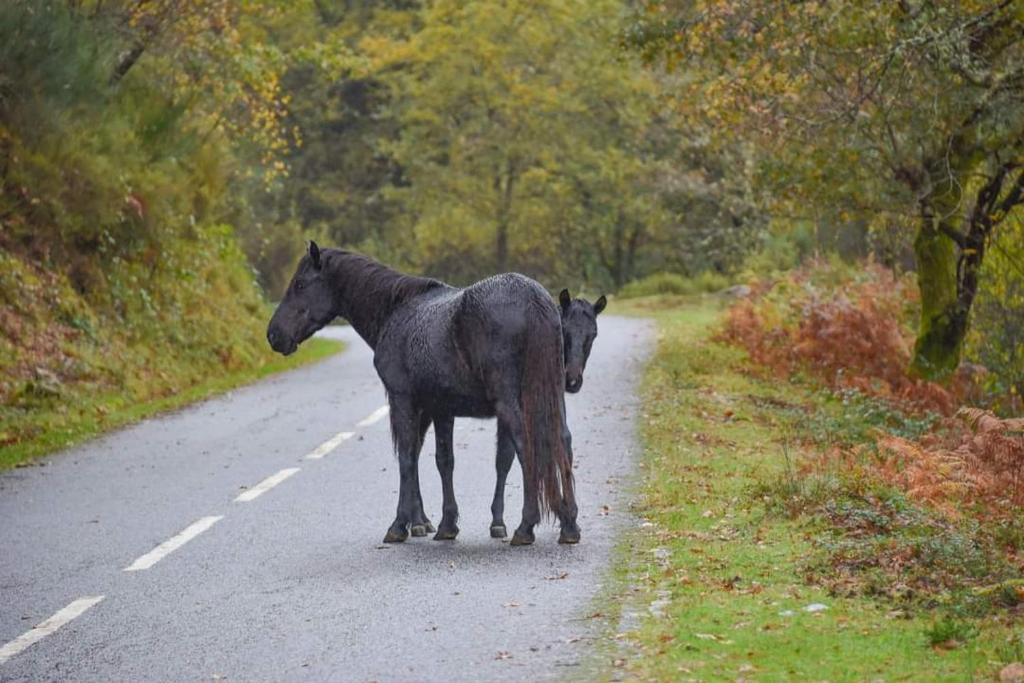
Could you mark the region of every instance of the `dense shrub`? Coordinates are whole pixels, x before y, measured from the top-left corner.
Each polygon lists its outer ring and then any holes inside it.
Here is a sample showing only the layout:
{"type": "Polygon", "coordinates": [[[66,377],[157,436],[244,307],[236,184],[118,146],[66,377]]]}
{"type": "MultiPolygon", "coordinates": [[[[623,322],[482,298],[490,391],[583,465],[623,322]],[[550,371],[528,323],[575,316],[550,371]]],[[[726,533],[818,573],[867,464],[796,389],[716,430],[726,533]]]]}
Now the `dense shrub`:
{"type": "Polygon", "coordinates": [[[887,434],[879,437],[878,444],[880,472],[884,478],[906,491],[911,498],[926,501],[953,515],[959,515],[965,510],[975,510],[988,516],[1011,517],[1024,502],[1024,419],[1001,419],[984,410],[964,408],[957,413],[958,422],[949,424],[948,428],[913,440],[887,434]]]}
{"type": "Polygon", "coordinates": [[[691,278],[675,273],[661,272],[653,274],[627,284],[619,291],[618,296],[622,298],[633,298],[657,295],[673,295],[684,296],[718,291],[728,286],[730,282],[728,278],[720,274],[709,271],[705,271],[696,276],[691,278]]]}
{"type": "Polygon", "coordinates": [[[817,450],[801,469],[804,475],[828,477],[837,472],[847,480],[883,482],[946,516],[976,518],[984,522],[1013,520],[1024,499],[1024,420],[1002,419],[982,409],[957,407],[966,401],[1000,402],[989,395],[979,394],[975,376],[988,377],[984,371],[961,375],[946,387],[907,376],[912,344],[916,289],[912,281],[871,263],[854,269],[837,264],[815,263],[775,281],[755,286],[755,296],[737,302],[728,312],[722,337],[744,348],[757,365],[779,375],[805,374],[828,386],[840,401],[836,411],[800,416],[803,423],[814,425],[817,450]]]}
{"type": "Polygon", "coordinates": [[[907,373],[914,336],[910,326],[916,302],[916,288],[911,281],[875,264],[867,263],[855,268],[817,262],[776,281],[754,287],[759,296],[737,302],[728,313],[723,333],[726,339],[745,348],[755,362],[782,375],[803,371],[809,372],[834,388],[854,389],[900,403],[916,410],[951,414],[957,406],[955,392],[946,387],[909,377],[907,373]]]}
{"type": "MultiPolygon", "coordinates": [[[[0,447],[35,437],[40,413],[69,413],[94,396],[113,394],[128,402],[176,393],[210,376],[263,363],[270,356],[262,339],[264,302],[231,228],[223,223],[235,157],[228,138],[178,101],[148,69],[135,70],[115,87],[110,76],[122,41],[103,12],[76,14],[75,4],[18,0],[0,4],[0,447]]],[[[161,63],[155,53],[147,56],[147,69],[161,63]]]]}

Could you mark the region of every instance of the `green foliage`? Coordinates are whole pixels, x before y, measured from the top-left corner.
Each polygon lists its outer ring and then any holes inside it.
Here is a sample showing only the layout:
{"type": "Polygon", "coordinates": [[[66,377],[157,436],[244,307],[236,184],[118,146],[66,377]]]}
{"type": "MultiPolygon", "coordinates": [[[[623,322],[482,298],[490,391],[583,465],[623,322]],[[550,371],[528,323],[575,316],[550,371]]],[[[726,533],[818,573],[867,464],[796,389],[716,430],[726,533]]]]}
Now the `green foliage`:
{"type": "Polygon", "coordinates": [[[994,399],[993,407],[1004,414],[1024,414],[1024,313],[1024,221],[1007,221],[1003,230],[994,240],[985,264],[982,276],[982,288],[974,312],[972,333],[968,341],[968,358],[982,365],[987,371],[981,379],[988,389],[987,394],[994,399]]]}
{"type": "Polygon", "coordinates": [[[975,625],[949,617],[945,617],[931,625],[925,632],[925,637],[929,645],[933,647],[957,647],[974,639],[978,634],[978,629],[975,625]]]}
{"type": "Polygon", "coordinates": [[[623,38],[649,60],[679,72],[677,99],[683,118],[704,129],[718,148],[746,150],[755,193],[779,220],[817,224],[817,242],[852,256],[872,244],[888,264],[903,258],[907,239],[866,240],[896,229],[917,233],[913,241],[922,306],[912,367],[921,377],[948,379],[959,363],[985,249],[1024,202],[1024,16],[1019,3],[941,2],[868,4],[847,0],[824,7],[818,3],[781,4],[767,0],[649,0],[639,6],[623,38]]]}
{"type": "Polygon", "coordinates": [[[705,293],[717,292],[729,286],[730,281],[726,276],[708,271],[704,271],[695,277],[690,278],[674,273],[655,273],[629,283],[618,292],[619,297],[625,299],[658,295],[675,295],[684,296],[705,293]]]}
{"type": "Polygon", "coordinates": [[[172,3],[69,3],[38,0],[14,0],[0,6],[0,303],[0,444],[9,463],[136,417],[142,406],[169,405],[222,377],[252,377],[272,360],[264,339],[265,304],[227,218],[232,217],[240,188],[263,193],[271,156],[280,144],[277,115],[267,113],[276,92],[271,70],[281,55],[269,46],[241,45],[241,37],[253,28],[244,15],[204,1],[172,3]],[[121,63],[134,44],[144,48],[137,62],[121,63]]]}
{"type": "Polygon", "coordinates": [[[909,439],[916,439],[932,430],[940,419],[938,414],[926,412],[919,415],[908,414],[891,403],[865,394],[857,389],[842,389],[828,395],[827,399],[822,400],[820,409],[809,415],[802,414],[794,418],[805,422],[815,443],[823,447],[837,446],[848,448],[860,445],[873,446],[879,430],[909,439]]]}
{"type": "Polygon", "coordinates": [[[316,12],[298,8],[267,20],[272,34],[293,59],[279,81],[288,104],[287,125],[297,129],[301,143],[286,151],[287,172],[273,181],[271,193],[245,191],[233,207],[245,249],[272,296],[280,292],[304,238],[315,237],[374,255],[399,267],[465,283],[500,270],[518,269],[555,285],[612,289],[652,272],[731,272],[754,245],[764,224],[748,182],[728,170],[748,163],[742,152],[713,150],[699,132],[684,129],[660,99],[671,83],[644,69],[615,46],[622,19],[621,5],[610,0],[593,3],[557,0],[538,4],[507,0],[497,3],[315,3],[316,12]]]}

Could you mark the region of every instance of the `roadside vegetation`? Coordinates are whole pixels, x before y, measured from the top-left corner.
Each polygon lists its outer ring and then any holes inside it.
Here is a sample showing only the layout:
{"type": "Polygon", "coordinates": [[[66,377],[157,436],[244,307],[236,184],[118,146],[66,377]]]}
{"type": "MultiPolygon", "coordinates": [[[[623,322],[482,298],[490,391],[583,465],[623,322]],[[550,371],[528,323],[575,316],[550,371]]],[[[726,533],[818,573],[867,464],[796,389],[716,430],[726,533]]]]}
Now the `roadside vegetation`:
{"type": "Polygon", "coordinates": [[[817,262],[785,274],[750,282],[750,295],[735,301],[718,296],[656,297],[619,302],[619,311],[657,317],[659,345],[645,377],[641,431],[645,446],[636,509],[642,526],[623,544],[610,643],[601,653],[606,676],[645,680],[975,680],[1019,675],[1024,649],[1017,613],[1024,602],[1020,465],[1024,460],[1024,422],[992,413],[1017,411],[1017,395],[975,369],[942,386],[907,376],[918,303],[913,282],[876,265],[817,262]]]}
{"type": "Polygon", "coordinates": [[[275,52],[252,47],[253,24],[223,3],[119,3],[16,0],[0,5],[0,467],[9,466],[162,409],[178,406],[274,370],[295,365],[339,348],[321,341],[303,355],[283,363],[274,361],[265,341],[266,300],[236,233],[249,196],[282,171],[275,163],[286,136],[276,104],[275,52]]]}

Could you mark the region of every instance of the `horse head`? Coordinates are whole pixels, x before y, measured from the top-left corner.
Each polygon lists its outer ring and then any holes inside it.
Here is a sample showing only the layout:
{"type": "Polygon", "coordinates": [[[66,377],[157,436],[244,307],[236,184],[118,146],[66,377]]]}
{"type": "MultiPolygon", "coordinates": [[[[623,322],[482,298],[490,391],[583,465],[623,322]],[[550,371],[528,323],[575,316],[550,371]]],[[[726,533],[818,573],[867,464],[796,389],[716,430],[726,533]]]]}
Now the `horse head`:
{"type": "Polygon", "coordinates": [[[565,390],[570,393],[576,393],[581,389],[583,382],[583,374],[595,338],[598,332],[596,318],[606,306],[606,297],[602,296],[593,304],[582,298],[572,299],[567,289],[563,289],[559,295],[563,340],[563,346],[565,373],[565,390]]]}
{"type": "Polygon", "coordinates": [[[314,241],[310,241],[307,254],[302,257],[282,299],[269,322],[267,334],[268,341],[273,350],[287,356],[294,352],[300,344],[331,321],[336,315],[335,292],[325,274],[321,251],[314,241]]]}

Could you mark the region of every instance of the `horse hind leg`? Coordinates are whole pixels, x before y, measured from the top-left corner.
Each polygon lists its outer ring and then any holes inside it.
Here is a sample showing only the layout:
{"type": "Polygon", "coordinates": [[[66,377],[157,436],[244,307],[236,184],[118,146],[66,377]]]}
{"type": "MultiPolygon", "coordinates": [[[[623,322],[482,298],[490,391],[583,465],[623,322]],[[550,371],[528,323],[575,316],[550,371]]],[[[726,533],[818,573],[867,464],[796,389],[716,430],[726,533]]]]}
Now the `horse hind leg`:
{"type": "Polygon", "coordinates": [[[492,522],[490,528],[490,534],[492,538],[507,538],[507,530],[503,520],[504,502],[504,494],[507,478],[516,454],[515,443],[504,424],[499,422],[497,433],[496,472],[496,485],[491,509],[492,513],[492,522]]]}
{"type": "MultiPolygon", "coordinates": [[[[413,514],[410,529],[410,535],[417,537],[423,537],[435,531],[435,527],[425,513],[422,497],[419,489],[418,472],[416,474],[416,508],[413,514]]],[[[418,471],[418,462],[416,468],[418,471]]]]}
{"type": "Polygon", "coordinates": [[[399,464],[400,482],[399,497],[395,519],[384,537],[384,543],[395,543],[405,541],[409,534],[410,525],[416,517],[418,510],[422,510],[418,491],[417,462],[422,443],[420,436],[420,416],[415,409],[411,400],[401,396],[392,396],[389,401],[393,436],[399,464]]]}
{"type": "Polygon", "coordinates": [[[522,412],[517,401],[501,402],[496,405],[496,411],[499,422],[499,429],[505,429],[513,442],[523,473],[523,510],[521,523],[514,533],[510,543],[515,546],[532,544],[535,539],[533,528],[540,522],[540,513],[537,484],[535,480],[527,474],[528,466],[525,457],[525,432],[522,412]]]}
{"type": "MultiPolygon", "coordinates": [[[[437,531],[425,513],[418,476],[419,472],[418,459],[415,469],[415,473],[416,509],[413,515],[410,528],[410,534],[415,537],[423,537],[430,533],[437,531]]],[[[430,415],[424,413],[420,419],[420,443],[422,443],[424,437],[432,421],[430,415]]]]}
{"type": "Polygon", "coordinates": [[[455,499],[453,481],[454,462],[453,439],[454,418],[450,416],[434,419],[436,443],[436,463],[442,481],[443,499],[443,515],[433,540],[454,540],[460,531],[457,525],[458,513],[458,506],[455,499]]]}

